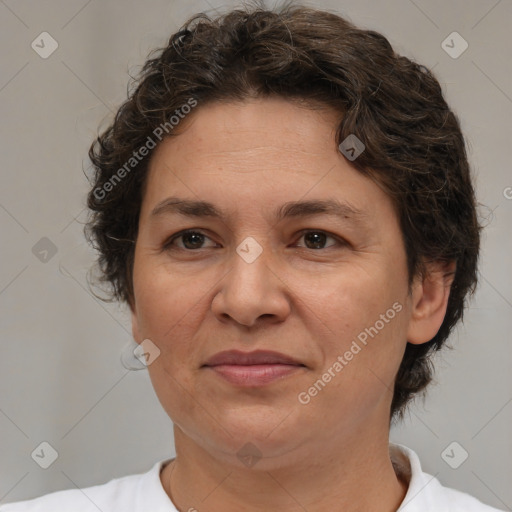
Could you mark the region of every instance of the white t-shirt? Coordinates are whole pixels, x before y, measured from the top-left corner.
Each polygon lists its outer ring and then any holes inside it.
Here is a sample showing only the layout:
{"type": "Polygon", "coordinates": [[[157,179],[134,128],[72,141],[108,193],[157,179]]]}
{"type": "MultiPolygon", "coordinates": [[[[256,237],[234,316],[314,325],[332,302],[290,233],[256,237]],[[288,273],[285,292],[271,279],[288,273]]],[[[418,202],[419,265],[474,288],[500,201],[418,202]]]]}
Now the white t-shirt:
{"type": "MultiPolygon", "coordinates": [[[[31,500],[7,504],[0,506],[0,512],[96,512],[100,511],[105,512],[178,512],[164,490],[160,480],[160,471],[165,461],[159,461],[146,473],[114,479],[104,484],[81,489],[73,489],[55,492],[31,500]]],[[[468,494],[442,486],[436,478],[422,471],[419,459],[415,452],[405,446],[390,443],[390,456],[396,471],[401,473],[409,483],[407,494],[397,512],[497,512],[498,510],[482,503],[468,494]]]]}

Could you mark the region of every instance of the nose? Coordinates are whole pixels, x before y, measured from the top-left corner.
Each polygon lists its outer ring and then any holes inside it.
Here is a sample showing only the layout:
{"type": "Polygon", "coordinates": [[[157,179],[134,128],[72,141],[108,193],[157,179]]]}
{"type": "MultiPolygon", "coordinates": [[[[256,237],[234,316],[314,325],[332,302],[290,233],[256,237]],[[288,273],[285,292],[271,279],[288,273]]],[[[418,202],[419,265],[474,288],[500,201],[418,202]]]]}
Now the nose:
{"type": "Polygon", "coordinates": [[[220,321],[225,322],[230,319],[249,328],[261,322],[280,323],[290,314],[290,306],[288,290],[284,277],[280,273],[269,248],[265,248],[262,252],[254,261],[246,260],[235,251],[231,257],[230,267],[220,282],[219,289],[212,302],[212,311],[220,321]]]}

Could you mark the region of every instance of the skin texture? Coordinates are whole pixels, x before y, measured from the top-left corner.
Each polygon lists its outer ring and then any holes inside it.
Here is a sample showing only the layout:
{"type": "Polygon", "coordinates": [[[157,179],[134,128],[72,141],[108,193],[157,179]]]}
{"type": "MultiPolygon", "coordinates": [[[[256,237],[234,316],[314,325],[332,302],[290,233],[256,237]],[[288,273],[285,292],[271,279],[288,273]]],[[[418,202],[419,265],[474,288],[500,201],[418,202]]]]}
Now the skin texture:
{"type": "Polygon", "coordinates": [[[396,511],[408,487],[396,477],[388,452],[389,419],[393,382],[407,343],[425,343],[437,333],[444,317],[449,291],[440,266],[431,265],[429,279],[416,279],[409,294],[405,248],[392,201],[376,183],[357,172],[338,150],[334,137],[339,115],[329,110],[312,110],[283,99],[264,99],[237,103],[200,105],[179,125],[179,135],[165,140],[153,153],[140,216],[133,275],[135,300],[131,310],[134,341],[152,340],[161,353],[147,368],[160,402],[173,422],[177,457],[160,474],[164,488],[178,509],[217,512],[269,510],[291,511],[364,510],[396,511]],[[201,365],[216,352],[230,350],[275,350],[299,360],[306,366],[277,381],[260,387],[242,388],[231,384],[201,365]],[[274,209],[289,201],[331,199],[346,201],[364,212],[365,225],[323,214],[277,221],[273,216],[274,209]],[[351,346],[358,334],[374,324],[397,302],[403,307],[354,357],[306,405],[297,401],[299,393],[307,391],[351,346]],[[168,196],[208,201],[230,214],[221,219],[163,215],[152,219],[149,212],[168,196]],[[263,252],[249,264],[235,250],[248,237],[256,239],[263,252]],[[174,233],[194,227],[205,238],[178,238],[164,251],[163,246],[174,233]],[[236,455],[244,446],[258,454],[250,467],[236,455]],[[305,229],[318,233],[317,237],[302,233],[305,229]]]}

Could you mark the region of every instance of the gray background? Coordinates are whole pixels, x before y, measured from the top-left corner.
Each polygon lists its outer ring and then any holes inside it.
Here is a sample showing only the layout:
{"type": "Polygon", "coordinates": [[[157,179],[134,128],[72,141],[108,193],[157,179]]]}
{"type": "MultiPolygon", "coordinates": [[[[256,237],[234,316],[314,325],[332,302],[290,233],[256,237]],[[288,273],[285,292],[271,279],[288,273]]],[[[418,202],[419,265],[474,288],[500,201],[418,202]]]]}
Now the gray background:
{"type": "MultiPolygon", "coordinates": [[[[0,33],[2,60],[0,76],[1,149],[0,220],[1,229],[0,302],[0,333],[2,353],[0,360],[0,504],[30,498],[55,490],[99,484],[115,477],[148,470],[156,461],[173,455],[172,424],[155,397],[146,371],[128,371],[120,364],[120,354],[131,340],[129,317],[125,309],[96,300],[87,289],[85,273],[94,258],[82,235],[88,184],[83,170],[90,173],[87,152],[100,124],[104,127],[119,104],[125,99],[128,74],[135,75],[151,49],[165,44],[168,38],[192,13],[236,6],[238,2],[192,1],[8,0],[0,1],[0,33]],[[44,440],[58,451],[58,459],[46,470],[37,466],[30,453],[44,440]],[[60,46],[45,60],[30,45],[45,30],[60,46]],[[55,246],[56,253],[43,254],[42,249],[55,246]]],[[[431,387],[425,406],[418,402],[401,426],[392,430],[392,440],[416,449],[425,469],[447,485],[471,493],[490,505],[512,511],[512,377],[511,373],[512,291],[511,264],[512,176],[510,169],[512,90],[510,65],[512,6],[511,0],[402,0],[384,1],[340,0],[309,2],[311,6],[333,9],[361,26],[383,32],[398,51],[433,69],[467,136],[470,157],[476,177],[477,192],[487,227],[484,237],[479,288],[462,324],[450,339],[454,348],[438,358],[436,385],[431,387]],[[452,469],[440,455],[455,440],[470,456],[458,469],[452,469]],[[455,30],[470,44],[459,58],[450,57],[440,44],[455,30]]],[[[455,458],[463,453],[456,447],[455,458]]]]}

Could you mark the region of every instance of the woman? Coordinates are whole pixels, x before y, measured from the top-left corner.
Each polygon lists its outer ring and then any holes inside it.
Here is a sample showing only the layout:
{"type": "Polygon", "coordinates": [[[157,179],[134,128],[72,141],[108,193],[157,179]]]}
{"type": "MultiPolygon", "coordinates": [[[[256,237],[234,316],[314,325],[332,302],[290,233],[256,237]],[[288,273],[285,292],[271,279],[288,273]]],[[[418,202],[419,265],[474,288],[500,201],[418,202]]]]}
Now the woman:
{"type": "Polygon", "coordinates": [[[286,7],[278,11],[238,10],[213,20],[199,14],[169,39],[169,45],[145,64],[138,87],[120,109],[113,123],[93,144],[89,153],[97,173],[87,203],[93,213],[86,234],[100,251],[99,265],[114,297],[130,305],[133,336],[161,404],[174,423],[176,458],[156,463],[149,473],[129,476],[87,489],[62,491],[29,501],[0,507],[0,511],[209,511],[260,510],[483,511],[496,510],[468,495],[442,486],[438,480],[423,472],[416,454],[405,446],[389,444],[389,424],[431,380],[430,359],[462,316],[465,297],[475,289],[480,229],[460,124],[445,102],[438,82],[427,69],[395,53],[383,35],[358,28],[334,14],[300,7],[286,7]]]}

